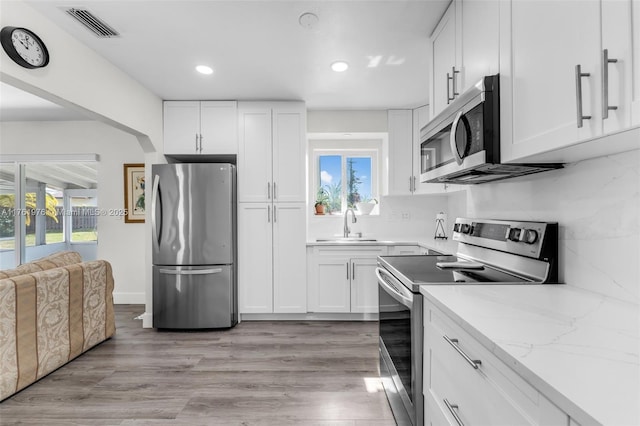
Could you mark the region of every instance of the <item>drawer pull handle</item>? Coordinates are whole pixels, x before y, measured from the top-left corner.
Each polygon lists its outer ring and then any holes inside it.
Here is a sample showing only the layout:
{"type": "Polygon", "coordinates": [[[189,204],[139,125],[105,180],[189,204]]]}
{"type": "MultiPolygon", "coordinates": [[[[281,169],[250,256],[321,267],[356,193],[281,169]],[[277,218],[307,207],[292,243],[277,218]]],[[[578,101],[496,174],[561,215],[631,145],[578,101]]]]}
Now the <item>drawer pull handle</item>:
{"type": "Polygon", "coordinates": [[[481,364],[481,360],[474,360],[469,357],[457,344],[458,343],[458,339],[452,339],[445,335],[444,334],[444,339],[467,361],[474,369],[478,369],[479,365],[481,364]]]}
{"type": "Polygon", "coordinates": [[[456,421],[459,426],[464,426],[464,425],[457,413],[458,405],[452,404],[445,398],[443,401],[450,412],[456,421]]]}

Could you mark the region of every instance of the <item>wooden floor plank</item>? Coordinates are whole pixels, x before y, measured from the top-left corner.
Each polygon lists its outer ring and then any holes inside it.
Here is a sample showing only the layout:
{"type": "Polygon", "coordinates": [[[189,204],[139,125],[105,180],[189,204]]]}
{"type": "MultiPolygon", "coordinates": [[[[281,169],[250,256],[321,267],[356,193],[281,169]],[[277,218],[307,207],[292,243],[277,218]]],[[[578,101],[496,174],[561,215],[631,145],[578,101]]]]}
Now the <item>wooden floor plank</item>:
{"type": "Polygon", "coordinates": [[[0,425],[100,425],[145,426],[149,425],[300,426],[395,426],[393,418],[378,378],[377,322],[246,321],[229,330],[192,332],[160,331],[141,328],[141,322],[133,319],[145,310],[142,305],[116,305],[117,335],[0,404],[0,425]]]}

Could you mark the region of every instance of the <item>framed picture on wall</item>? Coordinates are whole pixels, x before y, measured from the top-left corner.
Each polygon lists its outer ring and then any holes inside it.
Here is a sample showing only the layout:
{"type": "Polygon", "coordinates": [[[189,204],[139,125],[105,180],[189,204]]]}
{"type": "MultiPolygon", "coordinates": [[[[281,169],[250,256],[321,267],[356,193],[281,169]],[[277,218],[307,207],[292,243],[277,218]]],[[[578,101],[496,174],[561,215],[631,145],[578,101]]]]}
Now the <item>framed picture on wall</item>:
{"type": "Polygon", "coordinates": [[[137,163],[135,164],[124,164],[124,203],[125,223],[144,223],[145,219],[145,175],[144,164],[137,163]]]}

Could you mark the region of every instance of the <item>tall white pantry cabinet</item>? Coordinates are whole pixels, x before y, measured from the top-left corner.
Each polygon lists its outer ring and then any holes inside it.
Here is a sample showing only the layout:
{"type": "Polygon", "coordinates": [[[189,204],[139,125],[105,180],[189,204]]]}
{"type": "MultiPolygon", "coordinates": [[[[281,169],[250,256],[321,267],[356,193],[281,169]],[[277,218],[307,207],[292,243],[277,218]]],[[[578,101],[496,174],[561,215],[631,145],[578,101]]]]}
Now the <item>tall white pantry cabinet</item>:
{"type": "Polygon", "coordinates": [[[238,156],[238,263],[239,313],[244,314],[292,313],[306,313],[306,204],[305,195],[306,169],[306,108],[303,102],[238,102],[239,151],[238,156]]]}

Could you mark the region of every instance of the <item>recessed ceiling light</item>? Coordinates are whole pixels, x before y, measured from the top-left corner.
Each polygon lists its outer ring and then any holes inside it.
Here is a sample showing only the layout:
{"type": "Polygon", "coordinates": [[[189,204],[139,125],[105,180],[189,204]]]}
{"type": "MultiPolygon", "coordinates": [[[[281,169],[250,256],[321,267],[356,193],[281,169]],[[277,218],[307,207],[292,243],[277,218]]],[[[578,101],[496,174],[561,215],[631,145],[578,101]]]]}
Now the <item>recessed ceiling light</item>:
{"type": "Polygon", "coordinates": [[[211,67],[204,65],[200,65],[196,66],[196,68],[197,71],[202,74],[209,75],[213,73],[213,69],[211,67]]]}
{"type": "Polygon", "coordinates": [[[346,62],[340,61],[338,61],[331,64],[331,66],[332,70],[336,72],[343,72],[347,70],[349,66],[346,62]]]}

